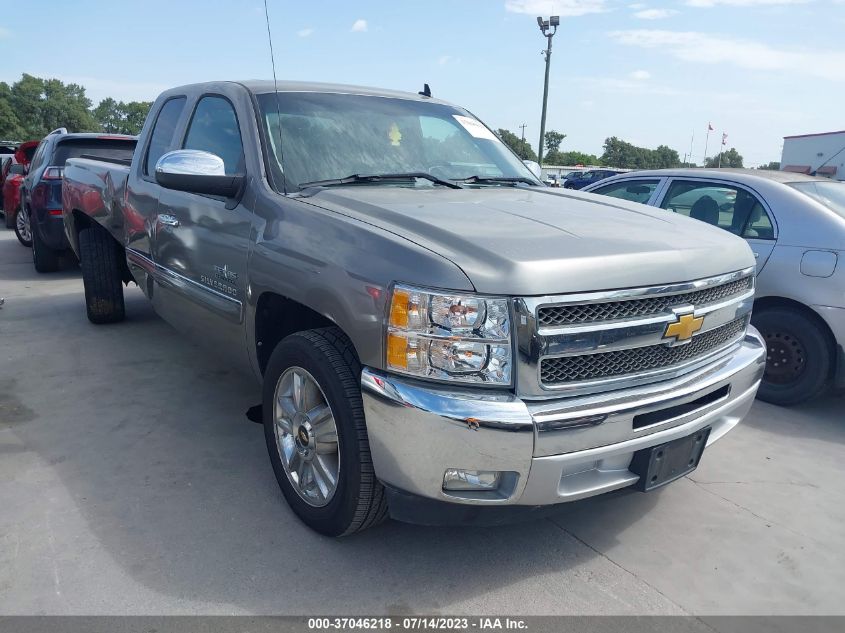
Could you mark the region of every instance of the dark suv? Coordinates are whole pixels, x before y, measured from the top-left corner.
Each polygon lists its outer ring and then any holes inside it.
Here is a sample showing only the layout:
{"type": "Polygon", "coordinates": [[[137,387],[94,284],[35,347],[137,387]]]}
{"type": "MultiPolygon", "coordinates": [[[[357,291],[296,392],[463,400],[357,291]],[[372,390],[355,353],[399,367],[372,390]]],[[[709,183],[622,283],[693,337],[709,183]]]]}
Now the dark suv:
{"type": "Polygon", "coordinates": [[[28,225],[32,238],[33,261],[37,272],[51,272],[58,269],[61,256],[69,251],[70,246],[65,235],[62,217],[62,184],[64,165],[68,158],[85,156],[116,160],[131,160],[137,138],[132,136],[83,133],[68,133],[63,127],[48,134],[39,144],[32,159],[28,173],[21,186],[21,221],[28,225]]]}
{"type": "Polygon", "coordinates": [[[604,169],[586,171],[573,178],[567,178],[564,184],[564,187],[570,189],[581,189],[602,179],[619,174],[621,172],[617,171],[604,169]]]}

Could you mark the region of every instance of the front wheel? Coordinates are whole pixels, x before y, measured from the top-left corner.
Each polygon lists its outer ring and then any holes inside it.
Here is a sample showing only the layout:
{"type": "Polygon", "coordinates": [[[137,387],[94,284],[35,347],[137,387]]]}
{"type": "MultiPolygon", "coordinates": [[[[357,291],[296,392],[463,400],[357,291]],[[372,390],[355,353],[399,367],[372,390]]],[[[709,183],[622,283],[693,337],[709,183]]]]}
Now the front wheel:
{"type": "MultiPolygon", "coordinates": [[[[29,215],[25,209],[20,208],[13,214],[14,222],[14,228],[16,236],[19,241],[24,247],[32,247],[32,238],[29,215]]],[[[8,225],[8,212],[7,213],[7,227],[8,225]]]]}
{"type": "Polygon", "coordinates": [[[817,322],[797,310],[785,307],[762,309],[752,315],[752,323],[760,332],[765,341],[767,352],[766,368],[758,394],[759,399],[775,404],[784,406],[795,405],[813,398],[824,392],[829,383],[833,359],[832,347],[826,334],[817,322]]]}
{"type": "Polygon", "coordinates": [[[266,444],[277,481],[288,503],[301,520],[316,531],[329,536],[344,536],[372,526],[387,518],[387,506],[383,488],[375,476],[369,446],[360,388],[360,366],[350,341],[337,327],[298,332],[282,340],[271,355],[264,378],[263,411],[266,444]]]}

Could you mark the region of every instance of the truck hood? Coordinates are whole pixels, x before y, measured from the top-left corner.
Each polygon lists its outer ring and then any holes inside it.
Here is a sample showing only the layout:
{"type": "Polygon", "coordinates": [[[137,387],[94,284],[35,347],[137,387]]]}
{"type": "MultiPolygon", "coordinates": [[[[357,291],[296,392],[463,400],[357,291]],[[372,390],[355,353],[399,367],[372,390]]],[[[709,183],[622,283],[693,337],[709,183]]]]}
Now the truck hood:
{"type": "Polygon", "coordinates": [[[745,241],[721,229],[660,209],[581,192],[535,188],[490,187],[456,190],[441,188],[430,189],[359,185],[321,190],[306,201],[392,232],[445,257],[461,268],[479,293],[525,296],[559,294],[653,285],[694,280],[754,266],[753,254],[745,241]]]}

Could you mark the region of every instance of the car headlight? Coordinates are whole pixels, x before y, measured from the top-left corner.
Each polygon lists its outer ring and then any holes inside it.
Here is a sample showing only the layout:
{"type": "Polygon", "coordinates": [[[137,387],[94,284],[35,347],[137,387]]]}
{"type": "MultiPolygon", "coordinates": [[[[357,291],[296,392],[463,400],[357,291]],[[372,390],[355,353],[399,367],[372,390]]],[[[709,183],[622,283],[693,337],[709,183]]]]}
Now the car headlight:
{"type": "Polygon", "coordinates": [[[512,378],[512,349],[509,305],[507,299],[445,292],[436,292],[398,285],[392,291],[386,336],[386,365],[389,370],[416,376],[466,383],[479,383],[510,386],[512,378]]]}

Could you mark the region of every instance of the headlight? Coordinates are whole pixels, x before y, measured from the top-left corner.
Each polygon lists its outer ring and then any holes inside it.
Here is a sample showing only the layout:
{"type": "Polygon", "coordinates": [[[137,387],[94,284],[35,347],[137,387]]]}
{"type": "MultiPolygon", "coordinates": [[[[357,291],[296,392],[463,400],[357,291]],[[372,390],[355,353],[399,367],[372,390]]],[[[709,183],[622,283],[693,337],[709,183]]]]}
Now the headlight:
{"type": "Polygon", "coordinates": [[[511,385],[512,352],[509,307],[506,299],[427,291],[404,286],[395,286],[392,291],[386,338],[387,369],[411,375],[460,382],[511,385]]]}

